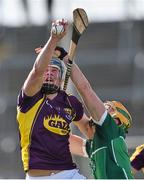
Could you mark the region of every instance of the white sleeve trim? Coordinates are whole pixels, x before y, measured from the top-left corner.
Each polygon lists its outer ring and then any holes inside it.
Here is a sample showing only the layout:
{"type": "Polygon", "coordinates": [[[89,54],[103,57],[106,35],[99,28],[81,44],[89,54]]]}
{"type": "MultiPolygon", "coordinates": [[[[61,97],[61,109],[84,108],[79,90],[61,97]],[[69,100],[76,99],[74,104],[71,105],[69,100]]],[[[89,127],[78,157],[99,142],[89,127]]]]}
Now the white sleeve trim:
{"type": "Polygon", "coordinates": [[[88,155],[86,151],[86,138],[85,140],[84,138],[82,147],[83,153],[83,157],[88,157],[88,155]]]}
{"type": "Polygon", "coordinates": [[[95,123],[101,126],[102,126],[102,125],[104,122],[106,118],[107,114],[107,110],[105,110],[105,111],[101,117],[99,121],[94,120],[95,123]]]}

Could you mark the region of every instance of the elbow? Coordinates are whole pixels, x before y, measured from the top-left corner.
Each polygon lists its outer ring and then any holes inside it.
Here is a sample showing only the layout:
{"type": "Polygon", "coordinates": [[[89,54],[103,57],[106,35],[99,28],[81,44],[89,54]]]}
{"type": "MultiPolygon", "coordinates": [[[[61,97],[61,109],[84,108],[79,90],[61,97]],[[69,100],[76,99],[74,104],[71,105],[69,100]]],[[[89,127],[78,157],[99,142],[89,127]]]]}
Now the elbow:
{"type": "Polygon", "coordinates": [[[93,91],[92,88],[88,82],[84,83],[86,82],[82,83],[79,83],[78,87],[78,91],[82,94],[88,93],[93,91]]]}

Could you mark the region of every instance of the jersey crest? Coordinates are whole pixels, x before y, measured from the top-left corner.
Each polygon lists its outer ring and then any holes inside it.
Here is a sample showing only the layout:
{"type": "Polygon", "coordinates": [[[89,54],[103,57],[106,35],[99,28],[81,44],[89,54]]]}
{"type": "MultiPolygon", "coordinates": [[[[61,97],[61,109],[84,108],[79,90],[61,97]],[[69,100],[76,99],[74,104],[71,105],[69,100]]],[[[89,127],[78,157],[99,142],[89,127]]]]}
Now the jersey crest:
{"type": "Polygon", "coordinates": [[[45,117],[43,123],[45,128],[52,132],[56,134],[62,135],[66,135],[69,134],[70,130],[69,124],[61,117],[59,115],[55,115],[53,116],[49,116],[45,117]]]}

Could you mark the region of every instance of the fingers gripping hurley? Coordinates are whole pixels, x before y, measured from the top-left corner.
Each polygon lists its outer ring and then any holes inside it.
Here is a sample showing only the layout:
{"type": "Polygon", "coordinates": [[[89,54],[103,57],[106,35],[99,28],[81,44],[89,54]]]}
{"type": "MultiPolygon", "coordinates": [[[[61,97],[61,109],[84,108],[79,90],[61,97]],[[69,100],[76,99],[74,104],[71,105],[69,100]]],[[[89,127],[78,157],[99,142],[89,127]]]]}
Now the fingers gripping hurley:
{"type": "Polygon", "coordinates": [[[67,88],[68,81],[70,76],[72,64],[73,64],[73,61],[77,46],[78,42],[80,37],[86,29],[88,25],[88,18],[86,12],[85,13],[84,9],[78,8],[73,11],[73,21],[72,38],[70,44],[69,53],[68,51],[69,59],[69,60],[67,64],[67,69],[64,82],[64,85],[63,89],[66,90],[67,88]]]}

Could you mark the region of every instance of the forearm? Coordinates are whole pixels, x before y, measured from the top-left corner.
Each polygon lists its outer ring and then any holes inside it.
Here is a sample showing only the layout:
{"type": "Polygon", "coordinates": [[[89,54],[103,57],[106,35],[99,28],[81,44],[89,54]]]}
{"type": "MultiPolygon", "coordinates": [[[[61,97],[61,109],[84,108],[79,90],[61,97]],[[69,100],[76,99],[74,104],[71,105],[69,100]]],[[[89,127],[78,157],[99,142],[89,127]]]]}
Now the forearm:
{"type": "Polygon", "coordinates": [[[89,112],[93,119],[98,120],[100,119],[105,110],[104,104],[103,103],[96,94],[93,90],[90,84],[84,75],[76,64],[73,64],[71,74],[71,78],[78,91],[84,102],[89,112]]]}
{"type": "Polygon", "coordinates": [[[68,22],[66,20],[62,19],[63,20],[58,20],[52,23],[52,29],[51,27],[50,37],[46,44],[45,45],[40,52],[36,59],[34,66],[35,71],[39,73],[43,74],[43,73],[46,69],[50,62],[50,61],[52,58],[54,54],[55,49],[59,41],[67,34],[68,28],[68,22]],[[63,30],[64,29],[61,33],[55,33],[55,31],[53,31],[53,27],[57,26],[55,25],[59,25],[63,26],[63,30]]]}
{"type": "Polygon", "coordinates": [[[70,145],[69,143],[70,151],[73,155],[83,156],[84,157],[88,157],[87,152],[86,154],[86,150],[85,143],[86,145],[86,140],[82,138],[79,136],[71,134],[69,140],[70,145]]]}
{"type": "MultiPolygon", "coordinates": [[[[80,94],[87,108],[87,109],[94,120],[100,120],[101,117],[105,111],[105,108],[103,103],[96,94],[93,90],[90,84],[84,75],[76,64],[75,63],[72,65],[71,74],[71,79],[76,87],[76,88],[80,94]]],[[[69,58],[65,50],[63,49],[64,50],[55,51],[55,54],[61,55],[64,54],[62,59],[66,65],[68,62],[68,58],[69,58]],[[65,51],[65,53],[62,52],[65,51]]]]}
{"type": "Polygon", "coordinates": [[[45,45],[42,50],[37,57],[35,62],[34,64],[34,68],[37,73],[42,74],[43,74],[45,70],[50,62],[50,60],[51,60],[56,46],[59,41],[60,40],[56,37],[52,37],[52,35],[45,45]]]}
{"type": "Polygon", "coordinates": [[[84,75],[81,71],[79,67],[74,63],[73,62],[71,73],[71,78],[73,82],[77,89],[80,93],[84,93],[85,89],[85,88],[90,89],[91,87],[88,81],[84,75]]]}

